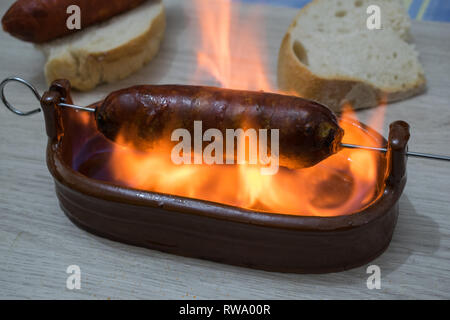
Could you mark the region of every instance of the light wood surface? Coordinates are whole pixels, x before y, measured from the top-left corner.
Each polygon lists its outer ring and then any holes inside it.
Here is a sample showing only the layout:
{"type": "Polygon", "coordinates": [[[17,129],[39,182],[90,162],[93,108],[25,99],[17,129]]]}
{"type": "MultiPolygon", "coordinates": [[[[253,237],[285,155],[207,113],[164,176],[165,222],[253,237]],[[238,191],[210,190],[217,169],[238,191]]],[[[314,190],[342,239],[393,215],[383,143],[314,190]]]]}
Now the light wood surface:
{"type": "MultiPolygon", "coordinates": [[[[100,299],[147,298],[203,299],[214,298],[247,299],[272,298],[279,299],[382,298],[450,298],[450,163],[430,161],[410,158],[408,164],[408,182],[400,203],[400,216],[391,245],[383,255],[371,263],[381,267],[381,290],[369,290],[366,286],[366,266],[340,273],[320,275],[304,275],[271,273],[176,256],[117,243],[94,236],[75,227],[65,216],[58,206],[52,179],[45,165],[46,136],[42,115],[23,118],[14,115],[0,105],[0,298],[100,299]],[[71,291],[66,288],[66,268],[73,264],[79,265],[82,273],[82,289],[71,291]]],[[[385,127],[394,120],[401,119],[410,122],[412,133],[409,150],[450,154],[450,24],[426,22],[414,22],[412,32],[426,72],[428,83],[428,93],[406,101],[389,105],[386,114],[385,127]]],[[[112,90],[140,83],[190,83],[196,66],[195,53],[199,18],[192,9],[192,1],[166,1],[168,29],[161,51],[155,60],[134,76],[113,85],[105,85],[90,93],[75,93],[74,102],[84,105],[103,97],[112,90]]],[[[46,89],[42,68],[44,58],[34,47],[0,32],[0,79],[13,75],[24,77],[36,85],[41,92],[46,89]]],[[[283,35],[297,11],[289,8],[265,7],[257,9],[253,6],[246,5],[241,7],[242,12],[259,11],[267,25],[261,26],[267,40],[260,44],[265,47],[270,80],[275,84],[277,51],[283,35]]],[[[37,107],[34,97],[18,85],[11,84],[7,88],[8,97],[16,104],[32,107],[37,107]]],[[[9,0],[0,3],[1,16],[13,0],[9,0]]],[[[373,111],[358,112],[360,118],[366,121],[373,111]]],[[[199,79],[197,83],[214,84],[209,79],[199,79]]]]}

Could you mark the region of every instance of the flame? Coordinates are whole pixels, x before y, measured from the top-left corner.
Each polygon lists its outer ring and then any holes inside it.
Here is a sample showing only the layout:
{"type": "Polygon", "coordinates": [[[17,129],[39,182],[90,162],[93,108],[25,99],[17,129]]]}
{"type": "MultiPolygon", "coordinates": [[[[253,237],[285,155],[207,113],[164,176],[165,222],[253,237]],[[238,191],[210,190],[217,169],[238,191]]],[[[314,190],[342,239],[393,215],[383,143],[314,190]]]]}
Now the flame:
{"type": "MultiPolygon", "coordinates": [[[[114,179],[133,188],[217,202],[245,208],[287,214],[301,215],[332,216],[354,213],[370,203],[377,197],[378,156],[377,152],[351,149],[345,149],[323,161],[314,167],[295,171],[281,168],[275,176],[261,175],[258,165],[175,165],[170,160],[170,145],[161,141],[159,145],[148,152],[139,152],[127,145],[121,136],[114,146],[109,164],[114,179]]],[[[197,53],[198,69],[194,82],[200,77],[210,76],[222,87],[254,90],[275,91],[268,78],[261,48],[261,35],[256,33],[256,27],[261,25],[254,16],[245,18],[246,23],[241,23],[231,6],[231,1],[219,1],[195,0],[196,6],[200,16],[201,46],[197,53]],[[231,32],[233,26],[240,32],[231,32]]],[[[372,146],[380,146],[382,142],[369,135],[363,130],[350,106],[347,106],[339,123],[345,131],[344,142],[372,146]]],[[[383,118],[383,107],[380,112],[376,112],[369,126],[377,130],[381,129],[383,118]]]]}
{"type": "Polygon", "coordinates": [[[196,76],[203,71],[212,76],[222,87],[234,89],[242,89],[272,91],[272,87],[267,77],[263,61],[264,55],[261,48],[260,35],[255,27],[261,23],[258,10],[256,6],[251,16],[247,16],[240,20],[237,18],[238,14],[231,6],[231,1],[222,0],[218,1],[195,0],[197,16],[201,17],[200,22],[201,48],[197,54],[197,58],[199,70],[196,76]]]}

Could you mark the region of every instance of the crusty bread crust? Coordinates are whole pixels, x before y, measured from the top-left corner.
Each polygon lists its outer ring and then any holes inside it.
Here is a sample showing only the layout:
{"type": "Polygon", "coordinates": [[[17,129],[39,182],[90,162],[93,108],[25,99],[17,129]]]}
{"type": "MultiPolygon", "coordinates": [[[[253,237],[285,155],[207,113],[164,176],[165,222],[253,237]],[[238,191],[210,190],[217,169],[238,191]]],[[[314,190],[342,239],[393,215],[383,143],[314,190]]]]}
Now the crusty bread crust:
{"type": "Polygon", "coordinates": [[[153,20],[146,31],[138,34],[127,42],[110,50],[94,52],[88,49],[83,52],[77,52],[78,56],[76,57],[68,50],[62,55],[54,57],[49,57],[45,67],[45,75],[48,83],[61,78],[69,79],[73,88],[83,91],[88,91],[103,83],[111,83],[122,79],[139,70],[155,56],[159,50],[160,43],[164,35],[166,25],[165,12],[164,6],[161,1],[161,11],[153,20]]]}
{"type": "MultiPolygon", "coordinates": [[[[424,92],[426,85],[426,81],[424,76],[421,74],[416,82],[404,87],[378,88],[367,82],[359,79],[342,76],[338,77],[325,77],[314,74],[298,57],[294,50],[294,44],[292,40],[291,32],[296,26],[298,20],[301,16],[303,9],[298,13],[283,39],[279,52],[278,61],[278,86],[281,91],[288,93],[296,94],[302,97],[319,102],[327,106],[336,112],[340,112],[345,103],[350,103],[353,109],[361,109],[379,106],[383,102],[387,103],[402,100],[424,92]]],[[[313,1],[304,8],[313,5],[315,1],[313,1]]]]}

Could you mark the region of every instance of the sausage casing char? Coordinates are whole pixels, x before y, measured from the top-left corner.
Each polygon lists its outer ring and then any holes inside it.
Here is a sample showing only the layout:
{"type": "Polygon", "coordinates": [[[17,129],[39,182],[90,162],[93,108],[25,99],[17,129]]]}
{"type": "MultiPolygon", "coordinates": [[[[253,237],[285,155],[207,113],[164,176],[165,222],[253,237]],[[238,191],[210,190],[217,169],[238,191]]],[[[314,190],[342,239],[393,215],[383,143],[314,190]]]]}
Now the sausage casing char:
{"type": "Polygon", "coordinates": [[[114,141],[120,133],[121,137],[136,148],[145,150],[151,148],[153,144],[161,139],[170,139],[171,132],[178,128],[185,128],[193,135],[195,121],[202,121],[202,131],[212,128],[219,129],[225,138],[225,129],[279,129],[279,164],[285,167],[295,169],[313,166],[338,151],[344,132],[339,126],[337,118],[331,110],[320,104],[297,97],[270,93],[235,90],[211,87],[174,85],[148,85],[132,87],[111,93],[97,109],[96,114],[97,127],[106,137],[114,141]]]}
{"type": "Polygon", "coordinates": [[[44,0],[17,0],[9,9],[2,18],[3,29],[15,37],[29,42],[38,43],[43,43],[67,35],[76,31],[68,29],[66,24],[69,16],[67,12],[67,8],[72,5],[76,5],[80,7],[81,11],[81,20],[82,28],[104,21],[116,15],[134,8],[147,0],[44,0]]]}

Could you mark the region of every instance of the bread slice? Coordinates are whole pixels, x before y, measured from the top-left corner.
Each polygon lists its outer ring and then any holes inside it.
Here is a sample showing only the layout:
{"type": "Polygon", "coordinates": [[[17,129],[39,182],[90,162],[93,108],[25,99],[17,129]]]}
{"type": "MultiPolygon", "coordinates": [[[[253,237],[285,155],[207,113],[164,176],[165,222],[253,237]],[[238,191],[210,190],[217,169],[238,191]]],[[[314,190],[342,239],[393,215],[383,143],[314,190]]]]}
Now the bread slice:
{"type": "Polygon", "coordinates": [[[323,103],[338,113],[345,102],[350,103],[354,109],[373,107],[379,105],[380,101],[391,102],[411,97],[424,91],[426,83],[423,69],[419,61],[414,45],[408,43],[409,37],[410,19],[400,0],[315,0],[300,10],[281,43],[278,62],[278,85],[281,90],[323,103]],[[381,30],[368,30],[366,22],[369,16],[366,12],[369,5],[378,5],[381,10],[381,30]]]}
{"type": "Polygon", "coordinates": [[[74,88],[85,91],[90,90],[102,83],[110,83],[124,78],[141,68],[155,56],[159,49],[165,30],[165,15],[163,3],[159,1],[148,1],[136,8],[97,25],[89,27],[74,34],[36,47],[43,50],[47,58],[45,69],[46,80],[50,83],[56,79],[64,78],[69,80],[74,88]]]}

